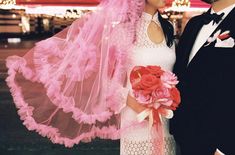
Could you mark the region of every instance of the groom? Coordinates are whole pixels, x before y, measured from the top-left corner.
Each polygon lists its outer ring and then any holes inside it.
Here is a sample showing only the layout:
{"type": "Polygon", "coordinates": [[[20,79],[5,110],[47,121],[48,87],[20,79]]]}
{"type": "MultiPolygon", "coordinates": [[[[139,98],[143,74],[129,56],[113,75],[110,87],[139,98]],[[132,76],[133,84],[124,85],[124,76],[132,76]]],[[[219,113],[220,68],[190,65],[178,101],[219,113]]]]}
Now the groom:
{"type": "Polygon", "coordinates": [[[235,0],[203,0],[203,1],[211,4],[211,9],[209,9],[207,13],[193,18],[189,21],[181,37],[177,51],[177,58],[174,70],[179,78],[180,82],[178,86],[181,92],[182,99],[182,103],[180,107],[176,112],[174,117],[170,123],[171,131],[180,147],[181,151],[181,155],[211,155],[218,154],[235,155],[235,44],[235,0]]]}

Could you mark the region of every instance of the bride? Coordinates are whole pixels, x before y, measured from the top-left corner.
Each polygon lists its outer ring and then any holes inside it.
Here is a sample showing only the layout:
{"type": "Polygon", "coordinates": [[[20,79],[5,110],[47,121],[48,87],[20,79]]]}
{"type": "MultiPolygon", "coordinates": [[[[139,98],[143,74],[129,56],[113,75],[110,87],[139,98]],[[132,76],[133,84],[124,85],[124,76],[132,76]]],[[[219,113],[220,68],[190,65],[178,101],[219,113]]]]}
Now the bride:
{"type": "Polygon", "coordinates": [[[164,148],[164,155],[175,155],[174,138],[168,133],[168,122],[164,119],[163,123],[164,137],[164,144],[159,140],[157,131],[147,125],[148,120],[138,123],[136,120],[136,115],[145,109],[132,96],[129,78],[130,71],[133,66],[140,65],[159,65],[165,70],[171,71],[175,60],[175,53],[173,39],[173,29],[170,23],[161,17],[157,9],[165,6],[165,0],[102,0],[96,11],[86,15],[61,32],[52,37],[45,40],[41,41],[23,57],[13,56],[7,58],[8,76],[6,80],[11,92],[21,120],[28,130],[34,130],[43,136],[47,137],[54,143],[62,144],[67,147],[71,147],[75,144],[82,142],[88,142],[97,137],[104,139],[121,139],[121,155],[161,155],[164,148]]]}
{"type": "MultiPolygon", "coordinates": [[[[169,22],[162,18],[158,11],[158,9],[165,6],[165,0],[146,0],[144,10],[138,22],[136,34],[136,40],[134,44],[133,50],[131,52],[131,64],[129,67],[128,74],[130,74],[130,70],[135,66],[139,66],[156,65],[161,66],[165,70],[172,71],[175,60],[175,49],[173,43],[173,29],[169,22]]],[[[155,130],[151,131],[149,129],[148,121],[146,120],[141,124],[130,128],[121,135],[121,155],[156,155],[160,154],[160,147],[163,147],[157,142],[161,142],[158,139],[157,134],[155,130]]],[[[129,93],[127,101],[127,106],[122,110],[121,115],[121,125],[123,126],[132,123],[130,122],[137,119],[137,114],[143,111],[145,108],[134,99],[129,93]]],[[[164,141],[165,139],[164,148],[164,155],[175,155],[175,142],[173,136],[169,134],[168,121],[164,118],[164,141]]],[[[127,87],[131,90],[130,80],[128,80],[127,87]]]]}

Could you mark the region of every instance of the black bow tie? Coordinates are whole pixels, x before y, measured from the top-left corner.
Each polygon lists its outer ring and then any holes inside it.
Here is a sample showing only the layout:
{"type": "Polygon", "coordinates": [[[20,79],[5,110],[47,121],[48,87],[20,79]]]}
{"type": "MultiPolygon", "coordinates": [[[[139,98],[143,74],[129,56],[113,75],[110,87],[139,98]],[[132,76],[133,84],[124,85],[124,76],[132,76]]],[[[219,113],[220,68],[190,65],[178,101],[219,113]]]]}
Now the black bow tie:
{"type": "Polygon", "coordinates": [[[204,14],[204,16],[203,21],[205,25],[208,24],[212,21],[213,21],[213,25],[216,23],[217,24],[221,21],[223,16],[224,16],[224,13],[222,13],[219,15],[215,13],[211,14],[208,12],[204,14]]]}

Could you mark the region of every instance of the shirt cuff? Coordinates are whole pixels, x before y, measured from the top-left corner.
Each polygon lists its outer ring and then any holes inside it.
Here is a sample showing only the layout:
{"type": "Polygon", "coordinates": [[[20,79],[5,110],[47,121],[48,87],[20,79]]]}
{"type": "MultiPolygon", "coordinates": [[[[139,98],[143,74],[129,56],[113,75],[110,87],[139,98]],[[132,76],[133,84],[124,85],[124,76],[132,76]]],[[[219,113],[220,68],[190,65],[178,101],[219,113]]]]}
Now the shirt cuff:
{"type": "Polygon", "coordinates": [[[226,155],[223,153],[217,148],[216,151],[217,154],[215,155],[226,155]]]}

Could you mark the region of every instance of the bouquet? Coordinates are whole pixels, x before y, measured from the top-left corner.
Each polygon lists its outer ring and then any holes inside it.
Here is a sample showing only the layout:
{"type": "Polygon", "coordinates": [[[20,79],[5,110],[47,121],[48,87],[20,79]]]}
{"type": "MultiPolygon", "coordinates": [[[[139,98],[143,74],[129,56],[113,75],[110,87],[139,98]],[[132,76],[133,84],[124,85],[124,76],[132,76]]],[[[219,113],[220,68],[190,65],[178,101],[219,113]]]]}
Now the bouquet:
{"type": "Polygon", "coordinates": [[[147,109],[137,115],[137,120],[141,122],[142,121],[147,117],[149,117],[149,122],[151,126],[155,123],[161,123],[161,116],[165,117],[169,119],[173,117],[173,110],[176,110],[181,100],[180,98],[180,94],[176,86],[178,83],[177,77],[171,72],[162,70],[161,67],[157,66],[135,66],[132,70],[130,74],[130,81],[132,86],[133,94],[136,99],[139,103],[144,105],[147,109]]]}

